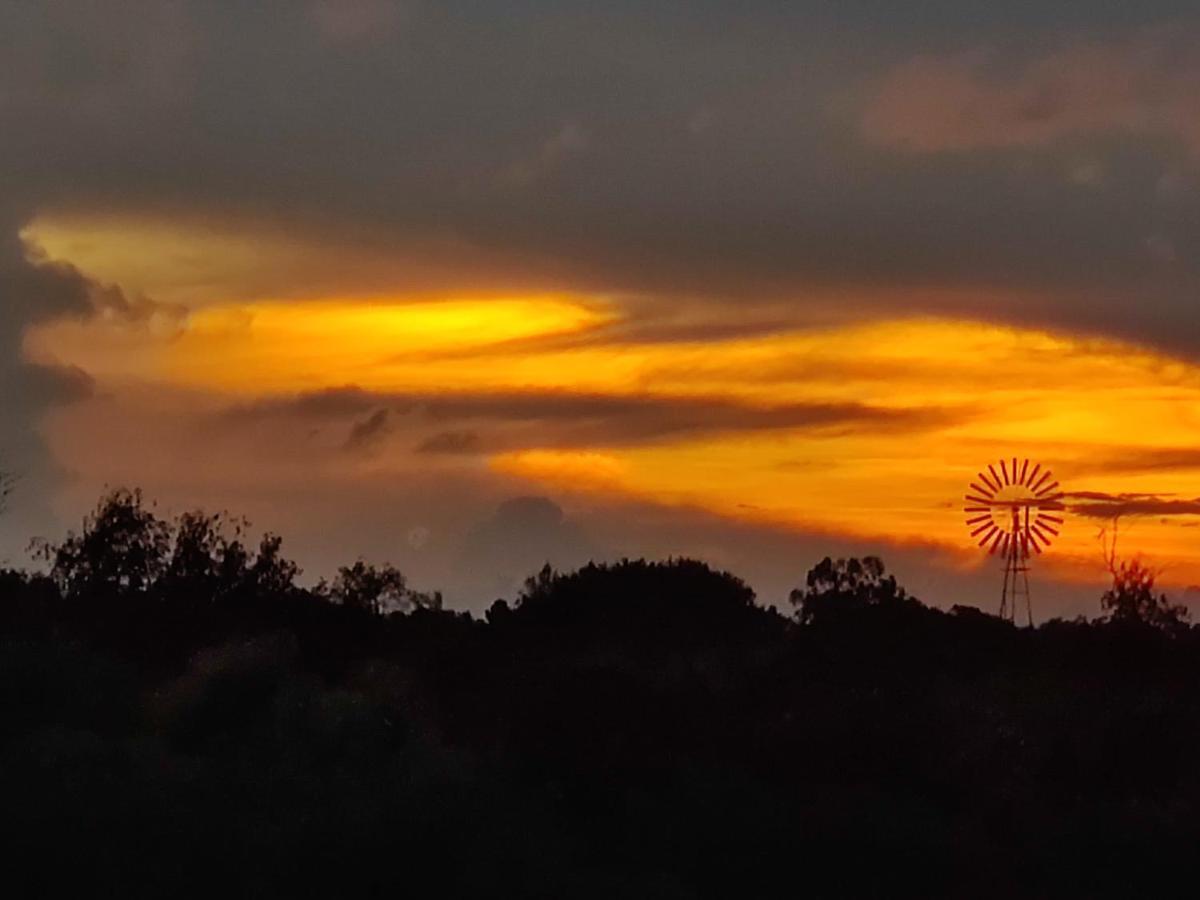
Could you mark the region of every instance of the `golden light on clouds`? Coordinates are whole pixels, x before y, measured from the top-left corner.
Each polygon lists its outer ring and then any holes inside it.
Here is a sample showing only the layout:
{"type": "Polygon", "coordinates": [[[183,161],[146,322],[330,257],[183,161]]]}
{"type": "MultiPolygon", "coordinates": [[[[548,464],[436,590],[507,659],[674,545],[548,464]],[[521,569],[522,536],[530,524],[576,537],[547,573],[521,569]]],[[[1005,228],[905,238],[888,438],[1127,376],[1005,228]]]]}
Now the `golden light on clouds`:
{"type": "MultiPolygon", "coordinates": [[[[699,508],[722,516],[865,538],[936,544],[968,564],[980,559],[960,522],[963,490],[981,466],[1003,455],[1036,458],[1053,467],[1069,491],[1151,495],[1166,503],[1200,497],[1200,433],[1200,366],[1120,342],[961,320],[895,317],[815,328],[783,325],[752,335],[669,339],[640,336],[632,313],[613,300],[536,295],[445,299],[384,297],[200,304],[169,334],[118,319],[70,320],[46,325],[28,334],[27,351],[34,358],[80,366],[104,385],[182,390],[235,405],[350,387],[381,397],[469,397],[469,408],[441,416],[448,434],[430,445],[455,448],[491,470],[556,491],[576,491],[699,508]],[[493,446],[487,430],[507,427],[504,441],[493,446]]],[[[1168,579],[1200,583],[1199,516],[1178,505],[1167,515],[1141,515],[1129,529],[1131,546],[1169,567],[1168,579]]],[[[1095,576],[1097,519],[1074,515],[1053,551],[1051,565],[1095,576]]],[[[37,234],[61,255],[75,251],[119,280],[125,244],[98,237],[95,246],[43,222],[37,234]]],[[[433,462],[415,452],[416,432],[382,430],[371,439],[387,449],[371,470],[414,477],[433,462]]]]}

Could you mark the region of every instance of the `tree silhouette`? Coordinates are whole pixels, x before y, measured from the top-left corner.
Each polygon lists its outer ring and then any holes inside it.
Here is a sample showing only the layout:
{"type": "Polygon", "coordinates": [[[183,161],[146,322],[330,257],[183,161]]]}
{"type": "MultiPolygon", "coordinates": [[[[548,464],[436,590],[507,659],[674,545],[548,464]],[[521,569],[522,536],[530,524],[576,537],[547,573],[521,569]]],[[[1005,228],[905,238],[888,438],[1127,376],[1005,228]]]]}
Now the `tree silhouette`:
{"type": "Polygon", "coordinates": [[[1185,627],[1190,614],[1185,606],[1171,604],[1166,594],[1154,592],[1158,573],[1136,555],[1130,559],[1121,559],[1118,555],[1118,542],[1120,531],[1120,518],[1115,516],[1109,525],[1101,529],[1098,535],[1106,567],[1112,579],[1111,586],[1101,597],[1101,607],[1110,623],[1121,625],[1147,625],[1168,633],[1176,633],[1185,627]]]}
{"type": "Polygon", "coordinates": [[[242,520],[231,520],[219,514],[211,515],[196,511],[182,514],[177,520],[174,529],[172,550],[160,586],[175,597],[182,595],[191,599],[219,599],[232,593],[244,584],[250,561],[249,554],[242,541],[245,525],[242,520]]]}
{"type": "Polygon", "coordinates": [[[221,514],[211,515],[197,511],[182,514],[172,523],[159,518],[147,507],[140,490],[116,489],[102,499],[93,513],[85,517],[80,533],[70,532],[61,544],[40,544],[36,553],[51,563],[50,575],[65,597],[139,596],[155,592],[177,602],[216,602],[235,595],[254,598],[283,596],[293,590],[301,569],[282,555],[282,538],[272,534],[264,535],[256,553],[251,553],[242,540],[248,524],[221,514]]]}
{"type": "Polygon", "coordinates": [[[367,563],[360,559],[351,566],[339,568],[337,576],[327,592],[333,601],[347,608],[365,611],[375,615],[382,615],[394,612],[408,612],[414,609],[440,609],[442,604],[441,592],[428,594],[411,590],[403,573],[391,564],[379,566],[367,563]]]}
{"type": "Polygon", "coordinates": [[[892,575],[887,575],[885,565],[879,557],[869,556],[861,558],[839,559],[835,561],[827,556],[807,573],[805,587],[791,591],[789,601],[797,608],[796,617],[802,624],[819,624],[854,615],[872,607],[901,608],[918,606],[914,598],[910,598],[892,575]]]}
{"type": "Polygon", "coordinates": [[[145,506],[142,493],[118,488],[102,499],[93,513],[85,518],[80,533],[70,532],[62,544],[40,546],[39,553],[51,563],[51,576],[66,597],[145,594],[167,570],[170,561],[171,529],[167,523],[159,519],[145,506]]]}
{"type": "MultiPolygon", "coordinates": [[[[658,562],[626,560],[613,564],[590,563],[575,572],[559,573],[548,564],[527,580],[512,615],[517,621],[583,627],[623,632],[641,629],[651,633],[672,629],[677,633],[706,629],[737,628],[763,614],[755,605],[755,594],[743,581],[728,573],[716,571],[701,561],[681,558],[658,562]]],[[[503,611],[494,605],[493,612],[503,616],[503,611]]]]}
{"type": "Polygon", "coordinates": [[[1101,605],[1109,621],[1115,624],[1143,624],[1168,632],[1176,632],[1185,627],[1190,614],[1185,606],[1172,604],[1164,593],[1156,593],[1155,586],[1157,573],[1136,557],[1131,560],[1122,560],[1112,568],[1112,585],[1102,596],[1101,605]]]}

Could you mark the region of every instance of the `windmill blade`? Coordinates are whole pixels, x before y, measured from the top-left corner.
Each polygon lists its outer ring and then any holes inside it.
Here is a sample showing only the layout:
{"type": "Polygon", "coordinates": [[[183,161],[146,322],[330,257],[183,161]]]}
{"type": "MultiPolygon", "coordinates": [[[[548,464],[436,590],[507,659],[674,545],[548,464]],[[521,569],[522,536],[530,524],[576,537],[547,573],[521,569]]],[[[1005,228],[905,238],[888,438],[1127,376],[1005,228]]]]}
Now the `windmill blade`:
{"type": "Polygon", "coordinates": [[[1034,465],[1027,478],[1026,485],[1032,485],[1042,467],[1040,463],[1035,462],[1034,465]]]}
{"type": "Polygon", "coordinates": [[[1064,519],[1039,512],[1037,517],[1038,521],[1049,521],[1055,523],[1060,526],[1064,524],[1064,519]]]}
{"type": "Polygon", "coordinates": [[[1031,527],[1041,536],[1045,538],[1047,534],[1057,537],[1060,536],[1060,532],[1050,526],[1039,523],[1034,523],[1031,527]]]}
{"type": "Polygon", "coordinates": [[[1001,554],[1007,556],[1009,551],[1010,541],[1010,535],[1005,534],[1001,543],[1000,550],[1001,554]]]}
{"type": "Polygon", "coordinates": [[[976,524],[983,521],[991,521],[992,517],[990,513],[985,514],[966,519],[966,524],[969,526],[976,524]]]}
{"type": "Polygon", "coordinates": [[[984,524],[979,526],[974,530],[970,532],[970,537],[974,539],[977,535],[991,527],[994,527],[990,521],[984,524]]]}
{"type": "Polygon", "coordinates": [[[991,474],[992,478],[996,484],[998,490],[1001,484],[1001,480],[992,464],[988,464],[988,469],[991,474]]]}
{"type": "Polygon", "coordinates": [[[1002,472],[1005,486],[1009,485],[1009,475],[1005,460],[1002,459],[1000,462],[1002,472]]]}
{"type": "Polygon", "coordinates": [[[1029,465],[1029,459],[1027,458],[1023,460],[1020,472],[1019,484],[1025,484],[1026,475],[1029,465]]]}
{"type": "Polygon", "coordinates": [[[992,497],[995,492],[987,489],[972,481],[969,486],[973,490],[977,493],[985,496],[992,497]]]}
{"type": "Polygon", "coordinates": [[[989,477],[982,472],[978,473],[978,478],[982,481],[989,487],[991,492],[993,493],[999,490],[999,484],[993,483],[989,477]]]}
{"type": "Polygon", "coordinates": [[[997,529],[997,533],[992,541],[989,553],[994,555],[999,547],[1002,538],[1007,536],[1006,533],[997,529]]]}
{"type": "Polygon", "coordinates": [[[983,504],[989,508],[993,505],[993,500],[977,497],[969,494],[965,495],[965,499],[970,502],[983,504]]]}
{"type": "Polygon", "coordinates": [[[992,529],[987,532],[978,542],[978,546],[985,547],[999,531],[1001,530],[992,525],[992,529]]]}
{"type": "Polygon", "coordinates": [[[1051,478],[1052,474],[1050,470],[1045,470],[1037,481],[1030,485],[1030,490],[1036,493],[1041,485],[1048,479],[1051,478]]]}
{"type": "Polygon", "coordinates": [[[1056,481],[1042,489],[1041,491],[1035,492],[1035,496],[1040,497],[1045,494],[1053,490],[1059,486],[1059,482],[1056,481]]]}
{"type": "MultiPolygon", "coordinates": [[[[1044,542],[1046,546],[1050,547],[1050,534],[1046,534],[1046,530],[1038,524],[1034,524],[1032,528],[1032,532],[1037,535],[1039,540],[1044,542]]],[[[1050,529],[1050,533],[1057,538],[1058,534],[1055,530],[1050,529]]]]}

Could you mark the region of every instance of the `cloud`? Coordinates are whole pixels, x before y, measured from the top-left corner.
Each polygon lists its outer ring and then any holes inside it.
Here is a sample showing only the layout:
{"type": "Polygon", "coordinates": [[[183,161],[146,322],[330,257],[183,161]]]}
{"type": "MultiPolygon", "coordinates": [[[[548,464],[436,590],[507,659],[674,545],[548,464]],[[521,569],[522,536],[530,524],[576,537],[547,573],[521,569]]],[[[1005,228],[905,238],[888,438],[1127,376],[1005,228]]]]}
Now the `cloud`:
{"type": "Polygon", "coordinates": [[[391,432],[421,427],[425,423],[476,423],[476,430],[456,428],[430,436],[417,446],[420,453],[460,453],[476,451],[484,442],[493,451],[532,446],[559,447],[631,446],[686,436],[783,430],[889,433],[923,430],[957,420],[954,411],[939,409],[894,409],[859,403],[790,403],[767,406],[726,399],[682,396],[624,395],[545,391],[474,393],[390,393],[366,391],[353,386],[236,406],[222,415],[250,422],[265,417],[298,417],[324,420],[371,413],[368,418],[354,424],[347,448],[356,449],[378,442],[391,432]],[[493,427],[485,439],[478,428],[493,427]]]}
{"type": "Polygon", "coordinates": [[[1200,499],[1180,499],[1164,495],[1148,493],[1112,493],[1085,491],[1064,493],[1063,498],[1070,512],[1090,518],[1109,520],[1119,517],[1163,517],[1200,515],[1200,499]]]}
{"type": "MultiPolygon", "coordinates": [[[[1056,48],[1014,65],[1009,54],[991,49],[974,49],[943,55],[918,55],[894,68],[884,78],[863,111],[862,132],[873,141],[920,153],[1045,146],[1071,137],[1119,133],[1169,137],[1181,142],[1196,159],[1200,159],[1200,65],[1193,52],[1200,29],[1183,25],[1150,27],[1106,40],[1078,37],[1065,40],[1056,48]]],[[[1072,173],[1092,184],[1096,168],[1072,173]]]]}
{"type": "Polygon", "coordinates": [[[345,444],[345,450],[353,452],[360,452],[373,448],[385,439],[391,428],[389,420],[390,413],[388,409],[379,409],[363,420],[354,424],[345,444]]]}
{"type": "Polygon", "coordinates": [[[444,431],[433,435],[420,443],[416,449],[418,453],[444,454],[468,454],[481,452],[483,446],[483,442],[477,433],[470,431],[444,431]]]}
{"type": "Polygon", "coordinates": [[[23,341],[26,329],[36,323],[61,315],[87,315],[91,309],[88,300],[91,286],[81,274],[67,266],[31,263],[17,235],[24,211],[0,208],[0,410],[0,469],[20,478],[5,515],[0,517],[0,563],[13,559],[23,550],[32,529],[45,529],[53,519],[47,506],[49,492],[59,473],[41,437],[41,418],[51,406],[88,395],[93,390],[90,377],[75,367],[53,363],[35,364],[25,359],[23,341]]]}
{"type": "Polygon", "coordinates": [[[1076,471],[1082,474],[1100,474],[1113,475],[1182,470],[1200,469],[1200,449],[1189,447],[1143,449],[1135,447],[1125,447],[1106,452],[1097,459],[1076,465],[1076,471]]]}
{"type": "Polygon", "coordinates": [[[538,179],[549,174],[571,157],[581,154],[588,150],[591,142],[589,134],[578,122],[568,121],[542,142],[537,152],[523,157],[506,166],[496,178],[497,185],[504,187],[526,187],[538,179]]]}
{"type": "Polygon", "coordinates": [[[561,570],[568,570],[604,556],[579,525],[566,517],[561,507],[549,498],[538,496],[526,496],[509,499],[500,504],[492,515],[475,525],[464,539],[457,567],[472,585],[470,589],[485,597],[513,597],[525,579],[548,563],[561,570]]]}
{"type": "Polygon", "coordinates": [[[93,221],[73,244],[97,247],[101,217],[124,223],[91,258],[150,276],[177,275],[174,295],[144,290],[157,299],[297,297],[358,291],[433,296],[475,291],[562,290],[679,310],[718,307],[736,321],[756,305],[784,307],[791,318],[932,312],[1081,327],[1196,349],[1199,344],[1190,305],[1200,282],[1196,196],[1179,195],[1168,172],[1191,172],[1196,65],[1186,52],[1194,30],[1146,27],[1179,5],[1055,4],[1053,12],[937,3],[899,14],[878,4],[739,4],[554,4],[393,4],[378,0],[237,6],[179,0],[152,5],[3,4],[0,12],[0,113],[0,175],[22,182],[42,215],[93,221]],[[888,151],[900,146],[962,148],[952,159],[888,151]],[[1045,148],[1045,158],[1010,160],[996,148],[1045,148]],[[1052,40],[1084,24],[1103,37],[1052,40]],[[1175,261],[1155,261],[1169,240],[1175,261]],[[178,240],[142,240],[173,229],[178,240]],[[864,118],[860,96],[875,87],[864,118]],[[970,50],[991,37],[995,51],[970,50]]]}
{"type": "Polygon", "coordinates": [[[356,44],[365,41],[386,39],[402,22],[406,13],[406,5],[394,0],[313,0],[308,7],[311,20],[321,37],[335,44],[356,44]]]}
{"type": "Polygon", "coordinates": [[[93,281],[90,285],[89,300],[93,313],[103,321],[122,323],[146,328],[155,335],[172,336],[180,334],[190,313],[183,304],[158,302],[144,295],[129,296],[120,286],[99,284],[93,281]]]}

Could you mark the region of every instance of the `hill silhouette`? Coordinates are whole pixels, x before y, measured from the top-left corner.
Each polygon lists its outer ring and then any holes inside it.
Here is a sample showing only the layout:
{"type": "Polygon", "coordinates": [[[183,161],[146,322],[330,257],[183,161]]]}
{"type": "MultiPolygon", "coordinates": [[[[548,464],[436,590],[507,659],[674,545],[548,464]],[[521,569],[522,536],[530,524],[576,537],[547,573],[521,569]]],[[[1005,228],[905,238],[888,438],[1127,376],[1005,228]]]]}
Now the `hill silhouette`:
{"type": "Polygon", "coordinates": [[[908,596],[877,559],[821,561],[799,576],[792,610],[763,609],[743,581],[693,560],[634,561],[534,573],[514,602],[495,602],[483,620],[441,609],[439,597],[415,592],[393,568],[356,560],[330,583],[304,589],[277,536],[252,540],[239,520],[196,513],[164,522],[132,491],[108,496],[79,532],[42,549],[50,574],[0,573],[0,795],[6,799],[5,880],[23,895],[51,895],[81,887],[124,896],[217,892],[224,896],[367,895],[432,891],[451,897],[959,897],[1168,895],[1189,883],[1200,789],[1200,635],[1135,572],[1114,588],[1098,618],[1021,629],[974,609],[935,610],[908,596]]]}

